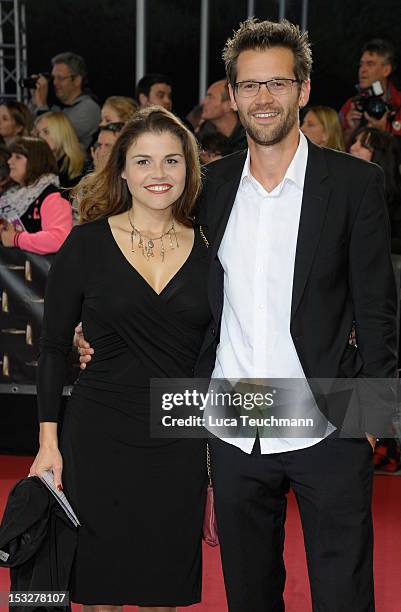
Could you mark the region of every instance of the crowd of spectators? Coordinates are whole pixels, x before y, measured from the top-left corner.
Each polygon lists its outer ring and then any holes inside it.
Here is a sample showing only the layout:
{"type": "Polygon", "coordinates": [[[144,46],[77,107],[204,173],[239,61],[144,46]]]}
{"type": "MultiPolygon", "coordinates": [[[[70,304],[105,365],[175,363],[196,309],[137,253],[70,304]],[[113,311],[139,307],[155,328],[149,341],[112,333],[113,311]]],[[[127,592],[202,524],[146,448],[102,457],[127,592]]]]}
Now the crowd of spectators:
{"type": "MultiPolygon", "coordinates": [[[[2,245],[46,255],[57,252],[71,230],[74,220],[75,206],[80,197],[80,179],[90,172],[102,170],[120,133],[139,108],[158,105],[174,113],[173,83],[169,76],[161,73],[146,74],[137,84],[133,97],[110,95],[102,105],[89,87],[88,74],[84,58],[72,52],[65,52],[52,57],[50,74],[31,75],[30,101],[28,105],[12,100],[3,100],[0,104],[0,236],[2,245]],[[75,201],[70,194],[76,193],[75,201]]],[[[401,176],[400,172],[401,114],[401,93],[393,80],[396,64],[394,48],[387,40],[375,39],[366,43],[361,52],[356,90],[344,103],[339,111],[327,106],[311,106],[301,111],[301,131],[315,144],[351,154],[381,166],[384,174],[391,233],[391,245],[393,253],[401,254],[401,176]]],[[[247,147],[246,135],[232,104],[235,93],[225,79],[210,84],[203,100],[180,119],[196,134],[201,164],[206,164],[247,147]]],[[[391,453],[384,442],[380,448],[383,456],[377,466],[386,468],[391,453]]],[[[399,465],[400,455],[398,446],[393,452],[395,466],[399,465]]],[[[265,82],[273,105],[277,102],[265,82]]]]}
{"type": "MultiPolygon", "coordinates": [[[[109,96],[101,105],[89,87],[87,68],[83,58],[72,52],[63,52],[51,58],[51,73],[32,75],[29,106],[18,101],[4,100],[0,105],[0,217],[3,229],[1,239],[4,246],[13,246],[42,253],[55,252],[62,243],[71,221],[65,215],[67,205],[71,209],[70,189],[75,187],[87,172],[102,170],[107,161],[111,150],[121,131],[138,109],[152,105],[159,105],[174,112],[172,79],[161,73],[146,74],[137,84],[134,98],[116,95],[109,96]],[[35,232],[39,233],[37,237],[23,236],[35,232]]],[[[315,144],[350,153],[380,165],[385,175],[387,200],[391,225],[393,251],[401,254],[401,187],[399,145],[401,138],[401,93],[391,79],[396,66],[394,49],[388,41],[374,38],[362,48],[356,91],[343,105],[339,112],[327,106],[313,106],[303,109],[301,120],[303,133],[315,144]]],[[[233,92],[225,79],[210,84],[203,100],[181,119],[197,135],[201,163],[206,164],[247,147],[246,135],[232,104],[233,92]]]]}
{"type": "Polygon", "coordinates": [[[356,94],[348,99],[341,108],[339,113],[344,131],[345,141],[348,146],[355,130],[360,127],[361,123],[390,133],[396,136],[401,137],[401,91],[397,89],[391,78],[397,66],[394,46],[389,42],[382,39],[373,39],[364,45],[359,63],[358,82],[356,86],[356,94]]]}

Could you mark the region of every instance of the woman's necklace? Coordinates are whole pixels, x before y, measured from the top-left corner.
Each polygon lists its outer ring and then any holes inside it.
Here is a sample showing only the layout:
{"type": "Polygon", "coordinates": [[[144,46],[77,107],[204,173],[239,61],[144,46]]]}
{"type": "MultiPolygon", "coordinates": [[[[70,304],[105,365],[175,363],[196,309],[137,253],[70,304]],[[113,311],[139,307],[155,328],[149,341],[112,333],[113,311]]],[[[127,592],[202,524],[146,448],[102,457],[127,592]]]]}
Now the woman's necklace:
{"type": "Polygon", "coordinates": [[[175,227],[174,218],[170,228],[160,236],[152,238],[142,233],[132,222],[129,210],[128,213],[128,219],[132,229],[131,232],[131,252],[135,253],[137,251],[134,247],[134,240],[139,238],[138,247],[142,252],[143,256],[147,258],[147,260],[154,257],[154,253],[155,241],[160,241],[161,245],[160,250],[162,262],[164,262],[165,254],[165,247],[163,238],[167,236],[169,237],[170,245],[170,249],[179,248],[175,227]],[[172,242],[174,237],[175,244],[172,242]]]}

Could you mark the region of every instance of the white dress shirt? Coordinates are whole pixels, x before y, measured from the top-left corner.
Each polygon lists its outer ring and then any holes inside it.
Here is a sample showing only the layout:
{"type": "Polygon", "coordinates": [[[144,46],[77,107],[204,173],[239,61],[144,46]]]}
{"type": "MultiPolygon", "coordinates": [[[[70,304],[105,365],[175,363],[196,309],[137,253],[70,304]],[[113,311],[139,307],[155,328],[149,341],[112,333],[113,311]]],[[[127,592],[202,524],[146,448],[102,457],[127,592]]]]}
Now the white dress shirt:
{"type": "MultiPolygon", "coordinates": [[[[308,385],[290,333],[290,319],[295,257],[308,152],[308,145],[305,136],[300,132],[299,146],[282,182],[269,193],[251,174],[249,151],[246,160],[234,204],[218,253],[219,258],[224,270],[224,301],[219,345],[217,349],[216,362],[212,378],[239,379],[303,379],[300,385],[307,388],[314,411],[321,418],[308,385]]],[[[311,446],[319,442],[323,438],[276,438],[260,437],[261,453],[272,453],[294,450],[311,446]]],[[[222,438],[249,454],[254,444],[253,438],[222,438]]],[[[333,431],[333,427],[329,424],[324,437],[333,431]]]]}

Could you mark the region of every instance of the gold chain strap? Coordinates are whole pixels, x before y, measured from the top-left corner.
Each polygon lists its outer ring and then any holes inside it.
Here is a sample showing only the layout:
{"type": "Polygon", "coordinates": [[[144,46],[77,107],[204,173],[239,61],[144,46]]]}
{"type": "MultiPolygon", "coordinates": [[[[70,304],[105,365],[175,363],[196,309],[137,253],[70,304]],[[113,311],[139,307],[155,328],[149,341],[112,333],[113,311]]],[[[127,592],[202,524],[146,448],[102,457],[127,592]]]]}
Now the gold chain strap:
{"type": "Polygon", "coordinates": [[[203,227],[200,225],[199,227],[201,236],[207,248],[209,248],[209,243],[208,238],[207,240],[205,233],[204,235],[203,227]]]}
{"type": "MultiPolygon", "coordinates": [[[[212,485],[211,474],[211,462],[209,446],[210,445],[206,444],[206,450],[207,456],[206,454],[207,472],[209,484],[210,485],[212,485]]],[[[206,246],[206,248],[209,248],[209,242],[203,230],[203,227],[200,225],[199,227],[201,236],[206,246]]]]}
{"type": "Polygon", "coordinates": [[[208,443],[206,444],[207,458],[207,470],[209,485],[212,485],[211,474],[211,465],[210,452],[208,443]]]}

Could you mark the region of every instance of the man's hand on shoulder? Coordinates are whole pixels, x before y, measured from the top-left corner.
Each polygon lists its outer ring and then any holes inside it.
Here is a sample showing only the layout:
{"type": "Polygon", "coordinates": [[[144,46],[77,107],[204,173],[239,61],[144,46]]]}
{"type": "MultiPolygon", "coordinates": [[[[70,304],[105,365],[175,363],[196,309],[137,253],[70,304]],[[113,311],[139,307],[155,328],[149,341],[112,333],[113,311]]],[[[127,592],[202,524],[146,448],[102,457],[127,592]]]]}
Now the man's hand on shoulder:
{"type": "Polygon", "coordinates": [[[82,370],[86,368],[86,364],[90,362],[94,353],[94,349],[92,349],[89,343],[85,339],[83,332],[82,323],[80,323],[76,326],[73,342],[74,346],[76,347],[80,356],[79,360],[80,362],[80,367],[82,370]]]}

